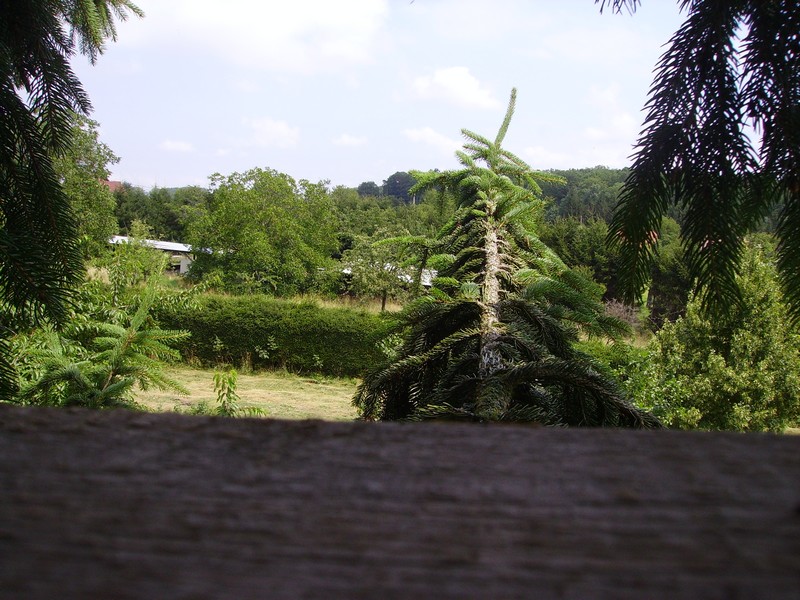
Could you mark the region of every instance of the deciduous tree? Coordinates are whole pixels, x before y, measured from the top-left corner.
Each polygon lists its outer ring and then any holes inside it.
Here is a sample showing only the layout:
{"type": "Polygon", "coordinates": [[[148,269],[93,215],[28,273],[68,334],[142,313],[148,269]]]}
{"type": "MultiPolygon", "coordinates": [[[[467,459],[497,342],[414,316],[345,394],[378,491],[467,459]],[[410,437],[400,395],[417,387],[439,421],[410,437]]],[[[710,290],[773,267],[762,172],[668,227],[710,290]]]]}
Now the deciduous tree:
{"type": "Polygon", "coordinates": [[[194,221],[189,230],[188,243],[200,249],[192,266],[193,275],[200,276],[215,272],[221,273],[227,284],[234,287],[242,281],[261,291],[280,295],[309,291],[320,281],[321,274],[332,272],[331,256],[338,249],[337,224],[331,200],[322,183],[296,182],[289,176],[273,170],[256,168],[242,173],[212,176],[212,194],[207,213],[194,221]]]}

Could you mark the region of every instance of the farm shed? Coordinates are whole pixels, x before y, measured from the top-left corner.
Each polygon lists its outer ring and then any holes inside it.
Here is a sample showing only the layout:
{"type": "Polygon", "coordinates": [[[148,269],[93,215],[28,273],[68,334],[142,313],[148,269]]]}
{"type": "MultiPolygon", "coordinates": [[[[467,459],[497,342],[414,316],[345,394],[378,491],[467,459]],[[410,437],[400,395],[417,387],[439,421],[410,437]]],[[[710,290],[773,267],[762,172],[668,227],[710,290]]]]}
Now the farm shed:
{"type": "MultiPolygon", "coordinates": [[[[141,241],[143,244],[170,254],[170,264],[182,275],[187,273],[192,261],[192,249],[190,245],[174,242],[146,239],[141,241]]],[[[115,235],[108,241],[113,245],[132,242],[128,236],[115,235]]]]}
{"type": "Polygon", "coordinates": [[[0,589],[4,598],[238,598],[441,598],[796,599],[800,593],[800,438],[793,436],[687,433],[667,431],[580,430],[451,424],[377,424],[243,420],[125,412],[0,407],[0,589]]]}

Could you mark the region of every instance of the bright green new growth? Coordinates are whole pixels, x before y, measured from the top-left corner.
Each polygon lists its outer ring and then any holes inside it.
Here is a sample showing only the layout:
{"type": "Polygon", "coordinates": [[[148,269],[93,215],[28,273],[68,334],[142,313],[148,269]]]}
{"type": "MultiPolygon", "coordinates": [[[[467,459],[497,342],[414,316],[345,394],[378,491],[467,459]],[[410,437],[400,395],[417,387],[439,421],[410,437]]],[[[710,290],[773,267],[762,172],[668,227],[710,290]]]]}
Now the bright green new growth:
{"type": "Polygon", "coordinates": [[[240,398],[236,390],[237,388],[238,372],[234,369],[229,369],[223,372],[215,372],[213,380],[214,382],[214,390],[217,395],[217,407],[210,413],[218,416],[233,417],[255,417],[266,416],[266,413],[261,409],[257,407],[250,407],[244,408],[239,406],[240,398]]]}
{"type": "Polygon", "coordinates": [[[525,162],[501,147],[513,113],[516,94],[514,89],[503,123],[494,142],[464,129],[465,149],[457,154],[463,169],[449,172],[414,173],[419,182],[414,191],[432,188],[454,192],[459,205],[451,221],[439,232],[436,247],[445,263],[428,294],[411,304],[402,317],[403,343],[391,362],[366,376],[353,401],[364,419],[388,419],[455,418],[483,421],[522,421],[553,425],[658,427],[658,421],[627,403],[610,380],[597,373],[590,358],[573,347],[580,333],[615,338],[626,330],[621,322],[605,316],[593,284],[571,271],[534,234],[543,204],[538,181],[557,178],[533,171],[525,162]]]}
{"type": "Polygon", "coordinates": [[[159,329],[149,323],[149,312],[155,298],[152,290],[147,290],[139,306],[127,325],[94,321],[71,323],[62,334],[51,333],[46,343],[35,358],[41,366],[41,372],[22,389],[16,401],[25,404],[103,408],[133,405],[133,390],[135,383],[143,390],[153,387],[186,393],[182,387],[163,373],[164,361],[179,360],[179,353],[168,345],[188,337],[188,332],[159,329]]]}

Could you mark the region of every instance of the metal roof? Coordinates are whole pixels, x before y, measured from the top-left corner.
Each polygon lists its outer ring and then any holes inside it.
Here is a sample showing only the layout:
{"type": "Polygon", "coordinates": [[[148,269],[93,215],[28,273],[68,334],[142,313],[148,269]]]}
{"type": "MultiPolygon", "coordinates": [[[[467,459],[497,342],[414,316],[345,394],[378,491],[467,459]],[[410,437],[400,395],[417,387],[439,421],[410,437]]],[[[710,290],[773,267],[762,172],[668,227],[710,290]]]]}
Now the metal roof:
{"type": "MultiPolygon", "coordinates": [[[[144,245],[166,251],[184,253],[192,253],[191,245],[174,242],[165,241],[144,239],[146,240],[140,240],[144,245]]],[[[115,235],[108,241],[112,244],[130,243],[130,240],[128,236],[123,236],[115,235]]]]}

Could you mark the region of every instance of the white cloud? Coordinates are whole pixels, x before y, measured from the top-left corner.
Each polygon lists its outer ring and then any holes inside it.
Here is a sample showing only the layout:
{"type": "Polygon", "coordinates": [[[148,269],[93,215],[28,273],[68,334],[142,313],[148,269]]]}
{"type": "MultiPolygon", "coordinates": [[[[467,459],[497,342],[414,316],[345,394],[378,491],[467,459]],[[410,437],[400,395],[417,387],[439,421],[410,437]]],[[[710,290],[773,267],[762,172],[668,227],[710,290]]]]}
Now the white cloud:
{"type": "Polygon", "coordinates": [[[415,79],[412,84],[412,88],[416,96],[423,99],[430,99],[443,100],[466,108],[483,108],[494,109],[502,106],[500,102],[494,98],[490,90],[482,87],[478,79],[472,75],[466,67],[457,66],[435,70],[432,75],[421,76],[415,79]]]}
{"type": "Polygon", "coordinates": [[[367,138],[363,136],[353,136],[349,134],[344,133],[340,135],[340,136],[333,140],[333,144],[339,146],[353,147],[358,146],[364,146],[367,142],[367,138]]]}
{"type": "Polygon", "coordinates": [[[194,147],[191,143],[184,141],[167,139],[161,142],[159,146],[162,150],[169,152],[186,153],[190,153],[194,151],[194,147]]]}
{"type": "MultiPolygon", "coordinates": [[[[294,0],[290,2],[254,2],[250,0],[173,0],[159,3],[139,2],[147,14],[152,36],[160,42],[203,50],[214,56],[224,56],[229,61],[253,69],[311,72],[337,70],[346,65],[371,63],[376,43],[381,39],[380,32],[388,15],[388,0],[294,0]]],[[[144,35],[142,42],[149,42],[144,35]]]]}
{"type": "Polygon", "coordinates": [[[267,118],[259,118],[255,119],[244,119],[243,124],[251,129],[252,134],[248,139],[248,145],[264,147],[270,147],[289,148],[297,146],[300,134],[299,129],[291,126],[284,121],[267,118]]]}
{"type": "Polygon", "coordinates": [[[424,128],[407,129],[403,132],[406,137],[412,141],[426,144],[432,146],[444,154],[453,155],[462,145],[459,141],[451,139],[429,127],[422,127],[424,128]]]}

